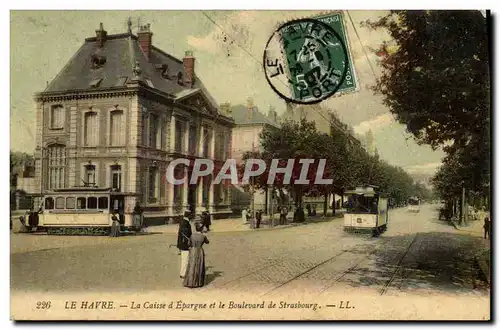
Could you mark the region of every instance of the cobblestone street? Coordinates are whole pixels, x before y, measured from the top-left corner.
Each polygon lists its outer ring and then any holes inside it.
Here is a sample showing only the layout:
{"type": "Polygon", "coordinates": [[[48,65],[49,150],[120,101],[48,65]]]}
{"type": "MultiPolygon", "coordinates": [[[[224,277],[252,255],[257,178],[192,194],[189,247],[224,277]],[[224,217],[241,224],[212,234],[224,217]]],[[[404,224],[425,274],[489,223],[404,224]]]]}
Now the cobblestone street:
{"type": "Polygon", "coordinates": [[[438,220],[435,205],[424,205],[420,213],[409,213],[405,208],[390,211],[388,230],[378,238],[362,234],[350,234],[343,231],[341,218],[298,226],[250,231],[217,231],[218,225],[209,233],[210,244],[205,247],[207,262],[207,286],[194,290],[183,288],[179,277],[180,257],[176,248],[168,245],[176,243],[176,234],[167,232],[154,233],[154,226],[148,229],[149,235],[121,237],[117,239],[105,237],[75,237],[16,234],[11,235],[13,250],[11,256],[11,285],[13,292],[49,292],[53,293],[82,292],[183,292],[187,295],[216,295],[236,293],[264,298],[279,297],[283,299],[300,296],[326,297],[341,292],[358,292],[379,296],[464,295],[478,297],[487,307],[489,303],[489,290],[474,262],[474,257],[480,250],[489,247],[489,241],[438,220]],[[23,249],[22,245],[31,245],[30,249],[23,249]],[[41,242],[38,249],[32,244],[41,242]]]}

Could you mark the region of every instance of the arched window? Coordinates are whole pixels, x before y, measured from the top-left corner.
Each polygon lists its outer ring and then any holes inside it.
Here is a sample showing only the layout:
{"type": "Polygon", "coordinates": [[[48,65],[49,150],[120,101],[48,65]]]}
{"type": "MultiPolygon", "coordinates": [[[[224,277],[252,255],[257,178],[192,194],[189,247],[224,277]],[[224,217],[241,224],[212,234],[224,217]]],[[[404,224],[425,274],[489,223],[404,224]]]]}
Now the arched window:
{"type": "Polygon", "coordinates": [[[48,179],[47,181],[48,185],[48,189],[54,189],[61,188],[65,187],[65,180],[66,158],[66,150],[64,145],[53,145],[48,148],[47,152],[48,172],[48,179]]]}
{"type": "Polygon", "coordinates": [[[121,146],[125,145],[125,133],[124,118],[124,114],[122,110],[113,110],[110,114],[110,146],[121,146]]]}
{"type": "Polygon", "coordinates": [[[85,113],[84,124],[84,145],[87,146],[97,146],[98,142],[98,116],[97,112],[90,111],[92,112],[87,112],[85,113]]]}

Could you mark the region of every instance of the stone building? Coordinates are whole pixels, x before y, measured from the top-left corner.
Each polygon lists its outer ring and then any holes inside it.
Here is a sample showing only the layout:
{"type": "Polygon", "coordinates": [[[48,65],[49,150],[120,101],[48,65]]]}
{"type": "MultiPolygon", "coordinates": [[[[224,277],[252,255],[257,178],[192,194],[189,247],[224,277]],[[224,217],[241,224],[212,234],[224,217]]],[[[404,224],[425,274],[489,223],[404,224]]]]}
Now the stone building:
{"type": "MultiPolygon", "coordinates": [[[[235,122],[235,127],[233,128],[232,143],[232,155],[236,162],[242,164],[243,162],[243,156],[245,152],[256,151],[262,151],[260,140],[260,134],[265,127],[270,127],[279,128],[278,118],[277,114],[273,108],[269,110],[267,116],[260,112],[257,106],[254,105],[253,100],[249,98],[246,105],[241,104],[230,107],[230,104],[220,105],[231,109],[231,114],[235,122]]],[[[242,186],[234,185],[232,188],[232,209],[237,213],[245,207],[251,207],[252,203],[252,196],[250,192],[244,190],[242,186]]],[[[258,190],[254,192],[254,206],[256,210],[261,210],[268,214],[271,201],[271,195],[270,191],[258,190]]]]}
{"type": "MultiPolygon", "coordinates": [[[[84,43],[43,92],[36,94],[37,126],[36,174],[42,191],[63,187],[86,186],[111,187],[118,191],[135,194],[145,210],[145,218],[163,219],[180,215],[187,207],[200,212],[206,208],[216,214],[230,213],[231,196],[226,184],[212,185],[209,176],[197,185],[189,185],[187,179],[183,185],[173,185],[166,181],[166,171],[169,163],[178,158],[210,158],[220,162],[230,158],[231,132],[234,122],[228,113],[222,113],[217,104],[195,73],[195,59],[190,51],[180,60],[153,45],[150,25],[141,26],[137,34],[132,33],[131,27],[123,34],[108,35],[101,24],[95,36],[85,39],[84,43]]],[[[191,176],[192,166],[176,167],[176,177],[191,176]]]]}

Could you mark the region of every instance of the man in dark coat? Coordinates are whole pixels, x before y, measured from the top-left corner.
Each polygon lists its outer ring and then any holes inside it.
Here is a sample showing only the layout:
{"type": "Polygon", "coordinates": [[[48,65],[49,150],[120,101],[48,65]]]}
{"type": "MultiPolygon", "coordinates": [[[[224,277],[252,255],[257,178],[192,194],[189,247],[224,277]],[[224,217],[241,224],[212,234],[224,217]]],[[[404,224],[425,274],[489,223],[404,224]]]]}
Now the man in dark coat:
{"type": "Polygon", "coordinates": [[[203,211],[202,216],[202,225],[206,228],[207,232],[210,231],[211,220],[211,216],[207,211],[203,211]]]}
{"type": "Polygon", "coordinates": [[[484,222],[483,229],[484,227],[484,239],[490,238],[491,234],[491,223],[489,219],[489,217],[485,217],[484,222]]]}
{"type": "Polygon", "coordinates": [[[179,227],[177,243],[177,247],[181,252],[181,258],[180,277],[184,278],[186,273],[189,256],[190,238],[192,234],[192,230],[190,222],[190,218],[191,212],[189,211],[185,211],[184,216],[179,223],[179,227]]]}

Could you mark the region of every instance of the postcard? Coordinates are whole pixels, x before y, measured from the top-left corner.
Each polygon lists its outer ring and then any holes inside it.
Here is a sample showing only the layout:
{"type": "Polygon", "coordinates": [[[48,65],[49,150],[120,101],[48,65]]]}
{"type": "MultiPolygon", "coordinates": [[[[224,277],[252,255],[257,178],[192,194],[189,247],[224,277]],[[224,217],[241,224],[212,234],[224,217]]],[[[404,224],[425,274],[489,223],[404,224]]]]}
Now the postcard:
{"type": "Polygon", "coordinates": [[[355,321],[490,320],[491,192],[491,12],[474,10],[202,11],[32,11],[11,11],[10,228],[11,319],[16,321],[57,320],[133,320],[146,321],[207,320],[355,321]]]}

